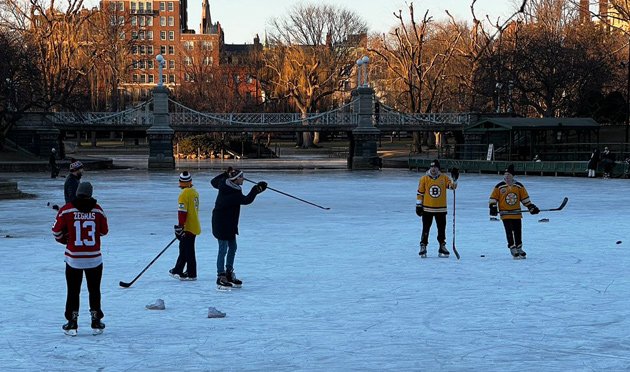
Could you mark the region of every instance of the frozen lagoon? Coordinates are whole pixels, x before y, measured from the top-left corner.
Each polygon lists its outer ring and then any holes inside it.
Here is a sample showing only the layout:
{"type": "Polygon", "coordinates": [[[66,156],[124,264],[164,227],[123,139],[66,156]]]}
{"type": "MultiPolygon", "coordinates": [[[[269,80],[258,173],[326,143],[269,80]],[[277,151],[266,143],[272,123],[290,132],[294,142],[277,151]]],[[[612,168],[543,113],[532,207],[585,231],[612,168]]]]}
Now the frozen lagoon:
{"type": "MultiPolygon", "coordinates": [[[[111,233],[103,239],[104,273],[102,285],[106,332],[97,337],[90,335],[87,292],[84,285],[78,337],[70,338],[62,333],[65,292],[63,247],[55,242],[50,232],[55,213],[45,203],[61,202],[63,179],[50,180],[46,174],[3,174],[18,182],[22,191],[39,195],[37,199],[0,201],[0,254],[5,269],[0,274],[1,313],[0,330],[0,365],[7,370],[292,370],[327,371],[334,370],[559,371],[630,370],[630,280],[628,274],[627,236],[629,229],[630,183],[626,180],[519,176],[539,208],[555,208],[565,195],[571,200],[563,211],[524,216],[524,246],[529,259],[515,262],[508,253],[501,223],[488,220],[487,198],[500,176],[462,174],[457,192],[456,243],[462,258],[438,259],[435,226],[430,235],[429,259],[417,257],[420,223],[413,210],[418,179],[422,174],[399,169],[368,172],[336,170],[304,171],[246,171],[246,178],[267,181],[272,187],[332,209],[327,212],[268,190],[242,209],[235,270],[244,283],[244,288],[225,293],[214,290],[217,243],[210,232],[210,216],[216,193],[208,184],[217,171],[192,169],[193,181],[201,197],[202,234],[197,240],[198,282],[179,282],[167,276],[178,252],[173,245],[130,289],[118,287],[119,280],[130,281],[170,242],[176,217],[177,171],[151,172],[135,169],[85,173],[84,180],[94,183],[94,195],[107,213],[111,233]],[[148,311],[144,307],[158,298],[165,299],[166,311],[148,311]],[[224,319],[207,319],[207,308],[212,306],[228,314],[224,319]],[[549,217],[549,223],[536,222],[549,217]]],[[[452,241],[452,195],[449,191],[448,248],[452,241]]]]}

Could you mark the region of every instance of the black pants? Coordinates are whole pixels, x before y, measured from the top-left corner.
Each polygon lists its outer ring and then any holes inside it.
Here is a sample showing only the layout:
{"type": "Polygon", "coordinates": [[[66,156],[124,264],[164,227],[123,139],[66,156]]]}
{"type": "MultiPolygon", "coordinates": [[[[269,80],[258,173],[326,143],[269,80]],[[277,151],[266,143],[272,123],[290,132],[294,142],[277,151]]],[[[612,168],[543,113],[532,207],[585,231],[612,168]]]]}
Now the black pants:
{"type": "Polygon", "coordinates": [[[196,278],[197,276],[196,258],[195,251],[195,243],[196,235],[186,232],[183,238],[180,239],[179,246],[179,255],[176,262],[175,266],[173,269],[173,273],[178,275],[184,273],[184,268],[186,265],[186,271],[189,277],[196,278]]]}
{"type": "Polygon", "coordinates": [[[67,320],[71,320],[73,311],[79,312],[80,303],[80,294],[83,276],[83,271],[85,274],[89,296],[90,311],[96,311],[99,319],[103,318],[104,315],[101,309],[101,295],[100,288],[103,268],[102,264],[94,268],[84,269],[78,269],[70,267],[66,262],[66,268],[65,272],[67,287],[67,296],[65,312],[65,316],[67,320]]]}
{"type": "Polygon", "coordinates": [[[437,213],[427,212],[422,213],[422,220],[423,226],[422,230],[421,243],[422,244],[428,245],[428,241],[429,233],[434,217],[435,219],[438,231],[437,239],[440,244],[445,244],[446,240],[446,212],[437,213]]]}
{"type": "Polygon", "coordinates": [[[502,221],[505,229],[507,241],[508,243],[508,247],[517,247],[522,246],[522,219],[504,219],[502,221]]]}

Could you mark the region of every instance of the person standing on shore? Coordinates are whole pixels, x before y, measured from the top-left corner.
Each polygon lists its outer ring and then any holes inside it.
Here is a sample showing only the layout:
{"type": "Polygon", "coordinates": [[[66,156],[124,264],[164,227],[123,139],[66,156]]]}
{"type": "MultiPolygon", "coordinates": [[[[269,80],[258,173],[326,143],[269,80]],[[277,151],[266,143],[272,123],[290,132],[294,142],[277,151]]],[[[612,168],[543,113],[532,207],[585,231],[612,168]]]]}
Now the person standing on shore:
{"type": "Polygon", "coordinates": [[[79,186],[80,182],[83,172],[83,164],[79,161],[75,161],[70,164],[69,169],[69,173],[65,180],[64,187],[64,196],[66,204],[72,202],[76,197],[76,192],[79,186]]]}
{"type": "Polygon", "coordinates": [[[262,181],[253,186],[247,195],[242,194],[242,187],[244,180],[243,171],[229,167],[227,171],[220,174],[211,180],[211,185],[218,190],[215,206],[212,212],[212,231],[214,236],[218,241],[217,272],[217,289],[228,289],[232,287],[238,287],[242,286],[242,281],[236,278],[234,271],[234,261],[237,248],[236,236],[238,232],[238,227],[240,212],[240,206],[251,204],[258,195],[267,189],[267,183],[262,181]]]}

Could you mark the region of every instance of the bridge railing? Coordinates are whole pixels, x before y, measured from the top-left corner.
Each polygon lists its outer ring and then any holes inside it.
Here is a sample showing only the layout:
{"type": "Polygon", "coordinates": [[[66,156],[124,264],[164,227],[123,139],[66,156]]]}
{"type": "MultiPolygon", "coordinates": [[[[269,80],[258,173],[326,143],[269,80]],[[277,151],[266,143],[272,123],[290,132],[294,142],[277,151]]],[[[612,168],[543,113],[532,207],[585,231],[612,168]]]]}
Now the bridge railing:
{"type": "Polygon", "coordinates": [[[228,126],[232,125],[236,126],[243,125],[251,126],[262,125],[284,125],[289,128],[298,127],[302,125],[331,126],[347,125],[351,126],[357,123],[356,115],[351,113],[343,113],[309,114],[303,117],[300,113],[231,113],[207,114],[184,112],[170,113],[171,126],[197,125],[200,126],[228,126]]]}
{"type": "Polygon", "coordinates": [[[153,124],[153,113],[149,109],[152,99],[129,109],[119,112],[55,112],[50,116],[50,120],[55,124],[68,126],[94,125],[103,125],[126,126],[132,125],[149,126],[153,124]]]}

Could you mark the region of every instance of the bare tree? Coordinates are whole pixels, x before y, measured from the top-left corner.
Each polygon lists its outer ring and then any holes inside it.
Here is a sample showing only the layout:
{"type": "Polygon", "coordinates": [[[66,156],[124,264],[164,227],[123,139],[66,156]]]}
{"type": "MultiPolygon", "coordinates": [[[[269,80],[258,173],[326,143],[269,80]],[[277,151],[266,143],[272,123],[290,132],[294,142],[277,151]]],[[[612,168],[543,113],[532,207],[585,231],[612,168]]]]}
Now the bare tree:
{"type": "MultiPolygon", "coordinates": [[[[313,4],[293,6],[283,18],[271,21],[270,46],[264,53],[265,72],[263,82],[273,98],[286,99],[304,115],[318,110],[324,99],[341,90],[343,82],[348,79],[357,56],[359,35],[365,35],[367,31],[367,24],[354,12],[337,6],[313,4]]],[[[302,138],[302,146],[307,147],[318,142],[318,132],[314,140],[309,132],[304,132],[302,138]]]]}

